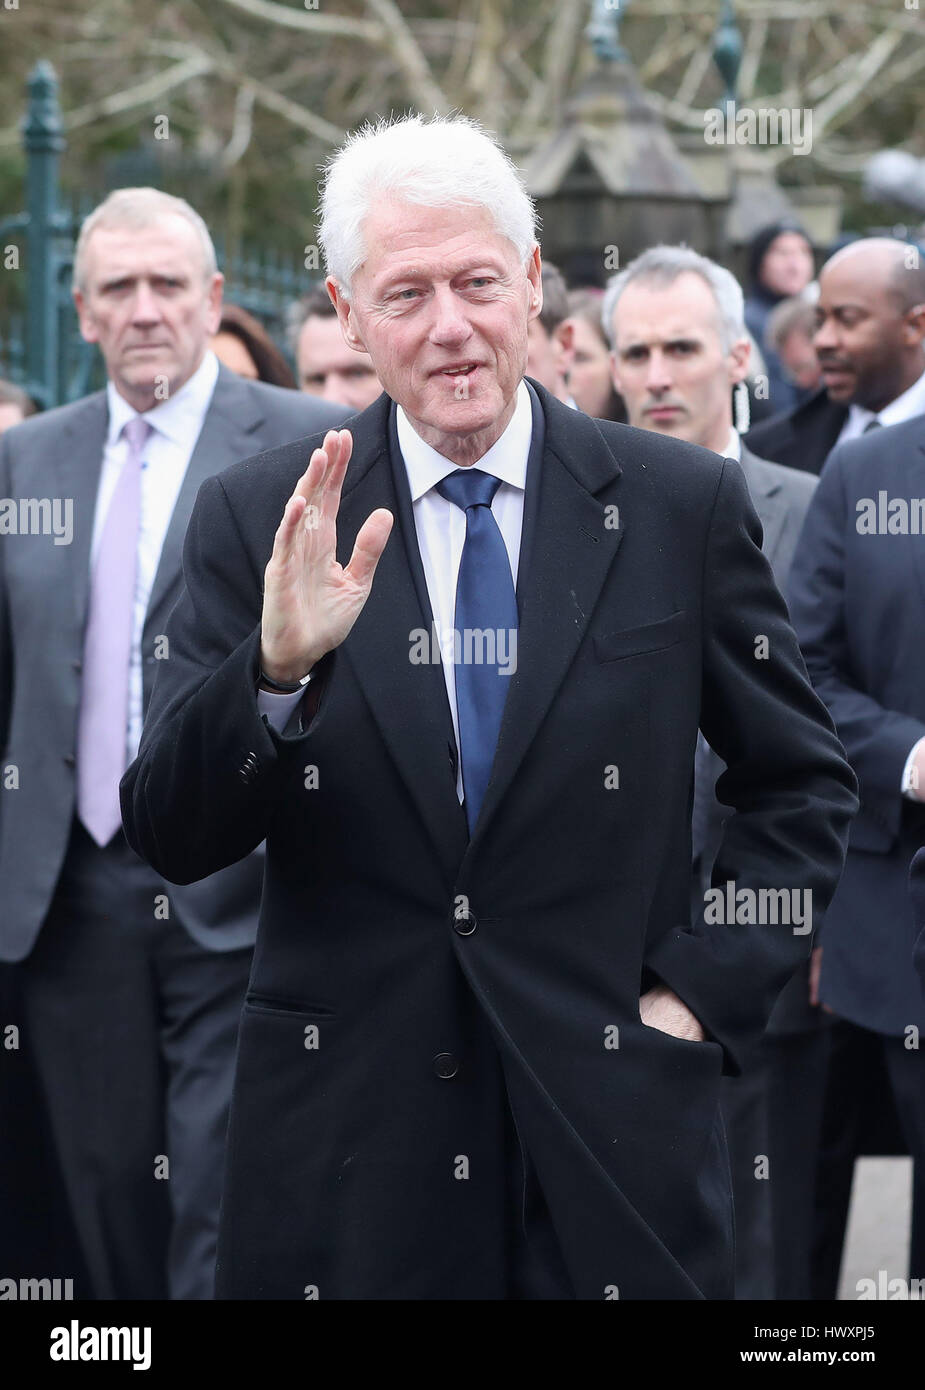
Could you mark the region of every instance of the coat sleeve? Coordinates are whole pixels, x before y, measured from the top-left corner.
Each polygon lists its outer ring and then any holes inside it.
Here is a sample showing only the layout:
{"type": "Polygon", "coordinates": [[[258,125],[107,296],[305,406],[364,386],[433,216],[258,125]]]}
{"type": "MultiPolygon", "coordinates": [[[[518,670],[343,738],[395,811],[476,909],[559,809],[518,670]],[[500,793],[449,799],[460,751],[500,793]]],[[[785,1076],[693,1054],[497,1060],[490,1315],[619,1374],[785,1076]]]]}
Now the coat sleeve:
{"type": "MultiPolygon", "coordinates": [[[[12,713],[13,663],[12,639],[7,580],[5,570],[5,549],[0,543],[0,778],[2,778],[12,713]]],[[[9,441],[0,439],[0,498],[10,498],[12,493],[9,460],[9,441]]],[[[5,799],[0,786],[0,817],[5,799]]]]}
{"type": "Polygon", "coordinates": [[[187,531],[183,558],[184,588],[166,623],[166,656],[158,670],[138,754],[120,784],[123,823],[129,845],[169,882],[192,883],[243,858],[265,839],[278,799],[276,794],[284,765],[299,755],[310,734],[285,735],[274,730],[257,706],[263,578],[244,542],[223,485],[215,476],[206,479],[200,488],[187,531]]]}
{"type": "Polygon", "coordinates": [[[909,884],[912,901],[916,935],[913,957],[924,990],[925,988],[925,846],[916,853],[911,864],[909,884]]]}
{"type": "Polygon", "coordinates": [[[789,581],[790,610],[813,684],[829,710],[859,782],[862,812],[877,824],[884,836],[878,848],[890,850],[899,832],[902,814],[901,780],[905,763],[913,746],[925,733],[925,724],[911,716],[887,709],[858,685],[852,674],[845,606],[845,534],[849,522],[842,451],[836,449],[826,465],[809,510],[789,581]]]}
{"type": "Polygon", "coordinates": [[[760,1038],[779,992],[811,949],[811,932],[781,913],[764,924],[751,918],[747,904],[729,920],[727,883],[759,900],[760,890],[799,892],[798,905],[810,904],[810,924],[825,909],[836,887],[843,866],[849,823],[857,808],[856,783],[825,707],[812,689],[785,605],[760,547],[761,532],[740,467],[726,461],[717,490],[704,557],[701,728],[706,739],[727,765],[715,788],[719,800],[731,809],[713,867],[712,886],[723,890],[723,902],[706,900],[697,920],[666,932],[646,956],[646,965],[691,1008],[709,1034],[726,1048],[726,1070],[737,1074],[748,1051],[760,1038]]]}

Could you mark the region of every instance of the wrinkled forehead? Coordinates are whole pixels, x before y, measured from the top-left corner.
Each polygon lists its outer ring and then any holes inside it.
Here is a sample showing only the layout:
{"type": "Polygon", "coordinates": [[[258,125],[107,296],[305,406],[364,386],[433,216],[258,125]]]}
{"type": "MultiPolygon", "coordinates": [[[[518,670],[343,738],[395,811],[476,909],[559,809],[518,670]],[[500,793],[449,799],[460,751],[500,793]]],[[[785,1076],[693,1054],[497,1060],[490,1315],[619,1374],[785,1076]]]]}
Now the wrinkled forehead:
{"type": "Polygon", "coordinates": [[[205,277],[207,273],[205,251],[193,226],[183,216],[166,214],[142,225],[120,224],[101,224],[91,230],[84,252],[85,273],[89,285],[125,276],[170,275],[184,278],[205,277]]]}
{"type": "Polygon", "coordinates": [[[492,211],[481,205],[456,204],[429,207],[385,196],[373,204],[362,223],[365,257],[359,270],[370,285],[377,287],[395,276],[405,275],[449,279],[475,267],[493,268],[511,274],[521,265],[516,246],[499,231],[492,211]]]}

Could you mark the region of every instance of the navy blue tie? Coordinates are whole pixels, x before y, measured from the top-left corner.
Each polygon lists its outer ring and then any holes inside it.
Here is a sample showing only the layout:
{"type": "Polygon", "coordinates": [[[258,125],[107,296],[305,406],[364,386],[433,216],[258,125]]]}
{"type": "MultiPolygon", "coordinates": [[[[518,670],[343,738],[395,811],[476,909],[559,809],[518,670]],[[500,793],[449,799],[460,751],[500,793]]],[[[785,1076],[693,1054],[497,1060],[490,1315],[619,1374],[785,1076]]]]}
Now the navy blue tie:
{"type": "Polygon", "coordinates": [[[435,486],[441,495],[466,512],[466,536],[458,573],[455,606],[455,680],[464,802],[469,830],[472,834],[489,780],[510,680],[516,666],[518,612],[510,564],[504,540],[491,511],[491,501],[501,481],[475,468],[455,471],[435,486]]]}

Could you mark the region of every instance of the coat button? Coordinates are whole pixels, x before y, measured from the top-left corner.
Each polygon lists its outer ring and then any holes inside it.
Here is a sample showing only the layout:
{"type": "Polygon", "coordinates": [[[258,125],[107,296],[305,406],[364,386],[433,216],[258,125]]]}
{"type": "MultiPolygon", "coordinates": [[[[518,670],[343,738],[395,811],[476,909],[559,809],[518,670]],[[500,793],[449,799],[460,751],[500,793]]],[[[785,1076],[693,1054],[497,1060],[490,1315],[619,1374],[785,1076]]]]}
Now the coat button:
{"type": "Polygon", "coordinates": [[[76,758],[74,754],[68,754],[63,757],[64,764],[70,767],[74,767],[76,764],[76,758]]]}
{"type": "Polygon", "coordinates": [[[83,664],[81,659],[77,658],[72,661],[72,667],[74,671],[78,673],[82,672],[83,664]]]}
{"type": "Polygon", "coordinates": [[[445,1052],[437,1055],[433,1060],[435,1075],[442,1079],[450,1079],[456,1076],[458,1069],[458,1064],[456,1059],[452,1054],[445,1052]]]}
{"type": "Polygon", "coordinates": [[[453,922],[454,929],[460,936],[467,936],[472,934],[476,931],[477,925],[477,918],[468,910],[454,915],[453,922]]]}

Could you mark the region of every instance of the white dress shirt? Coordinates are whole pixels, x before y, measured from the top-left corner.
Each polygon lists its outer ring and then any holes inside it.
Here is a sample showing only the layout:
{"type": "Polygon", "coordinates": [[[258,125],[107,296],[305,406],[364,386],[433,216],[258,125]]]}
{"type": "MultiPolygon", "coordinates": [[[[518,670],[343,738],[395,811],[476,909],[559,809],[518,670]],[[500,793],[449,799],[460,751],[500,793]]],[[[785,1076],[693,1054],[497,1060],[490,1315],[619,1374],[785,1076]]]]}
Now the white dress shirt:
{"type": "MultiPolygon", "coordinates": [[[[465,512],[436,491],[436,485],[458,467],[421,439],[400,405],[397,409],[397,433],[409,485],[417,539],[439,644],[447,694],[458,748],[459,736],[453,657],[453,641],[456,583],[466,531],[465,512]]],[[[514,413],[500,439],[472,466],[501,480],[490,507],[506,546],[515,588],[517,583],[527,468],[532,436],[532,406],[526,385],[522,380],[518,388],[514,413]]],[[[258,690],[258,709],[278,730],[283,728],[303,692],[287,695],[258,690]]],[[[461,761],[457,762],[457,796],[463,800],[461,761]]]]}
{"type": "MultiPolygon", "coordinates": [[[[143,670],[141,644],[146,613],[162,549],[176,501],[212,397],[220,366],[213,352],[208,351],[196,372],[175,394],[142,415],[153,428],[142,454],[140,527],[138,543],[129,679],[129,702],[127,736],[127,760],[132,762],[137,752],[143,721],[143,670]]],[[[109,421],[96,500],[90,559],[91,571],[96,558],[106,514],[129,447],[122,433],[123,426],[137,414],[110,381],[107,385],[109,421]]]]}
{"type": "Polygon", "coordinates": [[[851,403],[849,413],[836,442],[840,444],[861,436],[870,422],[875,419],[885,427],[903,422],[925,412],[925,371],[921,376],[904,392],[878,412],[874,412],[860,405],[851,403]]]}

